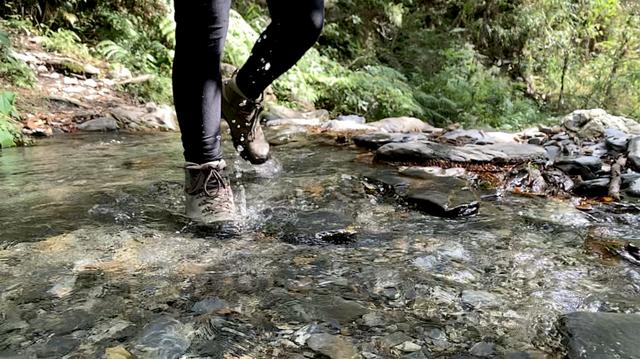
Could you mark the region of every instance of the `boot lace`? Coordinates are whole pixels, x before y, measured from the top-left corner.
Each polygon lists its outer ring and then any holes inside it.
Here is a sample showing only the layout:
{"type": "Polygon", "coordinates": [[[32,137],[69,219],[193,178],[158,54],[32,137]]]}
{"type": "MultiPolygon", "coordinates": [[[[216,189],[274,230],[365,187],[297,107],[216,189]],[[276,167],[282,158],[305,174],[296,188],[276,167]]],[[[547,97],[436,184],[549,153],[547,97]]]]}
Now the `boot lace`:
{"type": "Polygon", "coordinates": [[[226,188],[227,186],[221,173],[219,168],[212,165],[205,164],[203,165],[189,165],[184,168],[190,171],[197,171],[195,176],[185,188],[185,192],[190,195],[195,195],[202,192],[208,197],[216,197],[220,192],[220,188],[226,188]],[[215,192],[213,193],[209,190],[215,187],[215,192]]]}
{"type": "Polygon", "coordinates": [[[263,108],[262,104],[263,98],[262,94],[257,100],[251,100],[247,99],[240,103],[239,108],[240,115],[244,118],[249,118],[250,123],[249,134],[248,132],[247,137],[248,143],[256,139],[257,133],[260,128],[260,122],[258,118],[263,108]]]}

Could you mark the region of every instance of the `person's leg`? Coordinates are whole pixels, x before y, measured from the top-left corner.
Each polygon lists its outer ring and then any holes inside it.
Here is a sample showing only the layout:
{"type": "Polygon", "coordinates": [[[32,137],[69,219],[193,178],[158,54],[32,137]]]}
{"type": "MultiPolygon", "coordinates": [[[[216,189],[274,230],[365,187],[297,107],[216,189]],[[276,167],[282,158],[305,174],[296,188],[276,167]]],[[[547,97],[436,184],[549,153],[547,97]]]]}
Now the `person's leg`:
{"type": "Polygon", "coordinates": [[[176,33],[176,47],[173,72],[173,83],[174,101],[182,136],[185,160],[197,164],[220,160],[222,156],[220,142],[221,96],[222,83],[220,69],[220,63],[229,22],[230,0],[176,0],[175,5],[176,33]]]}
{"type": "Polygon", "coordinates": [[[296,0],[292,1],[278,0],[268,0],[269,11],[273,20],[262,34],[255,45],[249,58],[239,71],[236,78],[236,83],[242,94],[251,99],[255,99],[276,79],[292,67],[316,42],[322,30],[324,19],[324,0],[296,0]]]}
{"type": "Polygon", "coordinates": [[[209,223],[234,220],[235,210],[231,188],[222,174],[226,164],[222,159],[220,130],[222,83],[220,68],[220,63],[227,31],[231,0],[176,0],[175,4],[176,30],[176,52],[174,60],[173,79],[174,102],[181,131],[186,163],[185,168],[185,213],[194,221],[209,223]]]}

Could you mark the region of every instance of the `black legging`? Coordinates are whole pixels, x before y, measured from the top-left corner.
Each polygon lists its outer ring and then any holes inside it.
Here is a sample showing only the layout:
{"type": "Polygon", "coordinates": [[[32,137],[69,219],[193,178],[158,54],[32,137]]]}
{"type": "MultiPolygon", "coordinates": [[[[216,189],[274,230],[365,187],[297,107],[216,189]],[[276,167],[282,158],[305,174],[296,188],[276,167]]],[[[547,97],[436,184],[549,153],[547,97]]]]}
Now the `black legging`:
{"type": "MultiPolygon", "coordinates": [[[[229,22],[230,0],[175,0],[176,36],[176,49],[173,72],[174,101],[182,136],[185,160],[200,164],[221,159],[220,132],[221,108],[221,81],[220,64],[229,22]]],[[[324,18],[324,0],[268,0],[269,10],[272,20],[255,45],[249,58],[237,75],[237,83],[240,90],[249,98],[256,98],[277,78],[293,66],[316,41],[322,29],[324,18]]]]}

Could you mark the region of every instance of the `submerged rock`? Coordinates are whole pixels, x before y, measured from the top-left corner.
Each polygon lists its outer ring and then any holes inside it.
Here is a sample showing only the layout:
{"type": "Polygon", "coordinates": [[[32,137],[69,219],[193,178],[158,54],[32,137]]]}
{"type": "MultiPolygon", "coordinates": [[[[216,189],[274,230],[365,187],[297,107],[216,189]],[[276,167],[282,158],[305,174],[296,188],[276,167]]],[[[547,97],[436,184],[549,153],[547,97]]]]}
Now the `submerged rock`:
{"type": "Polygon", "coordinates": [[[474,345],[470,350],[471,354],[477,357],[484,358],[493,357],[495,354],[496,345],[494,343],[484,342],[479,342],[474,345]]]}
{"type": "Polygon", "coordinates": [[[477,214],[481,205],[476,199],[472,192],[468,190],[455,188],[447,192],[443,192],[425,189],[415,190],[408,192],[405,197],[407,202],[419,210],[435,216],[450,218],[471,216],[477,214]]]}
{"type": "Polygon", "coordinates": [[[502,302],[498,296],[494,294],[485,291],[473,290],[465,290],[462,292],[461,299],[463,304],[473,308],[480,309],[496,307],[500,306],[502,302]]]}
{"type": "Polygon", "coordinates": [[[631,183],[628,188],[627,191],[628,194],[635,197],[640,197],[640,179],[636,179],[635,181],[631,182],[631,183]]]}
{"type": "Polygon", "coordinates": [[[459,147],[431,142],[409,142],[407,143],[389,143],[379,148],[376,153],[376,157],[380,160],[400,162],[412,162],[423,163],[431,161],[442,161],[472,163],[494,163],[499,164],[514,163],[534,161],[545,161],[547,157],[546,152],[542,147],[526,144],[501,144],[481,146],[477,145],[468,145],[459,147]]]}
{"type": "Polygon", "coordinates": [[[186,326],[177,320],[169,317],[159,317],[145,326],[137,348],[138,349],[151,357],[161,359],[173,359],[178,358],[184,354],[191,344],[191,340],[188,334],[189,330],[186,326]]]}
{"type": "Polygon", "coordinates": [[[578,195],[587,196],[604,196],[608,194],[609,189],[609,185],[611,181],[609,177],[602,177],[604,178],[599,178],[580,182],[575,185],[573,192],[578,195]]]}
{"type": "Polygon", "coordinates": [[[640,346],[638,346],[637,337],[640,332],[640,315],[633,314],[603,313],[575,312],[563,316],[560,320],[560,331],[563,336],[563,341],[567,350],[568,359],[589,358],[614,358],[625,359],[640,358],[640,346]]]}
{"type": "Polygon", "coordinates": [[[341,336],[333,335],[323,333],[321,334],[314,334],[309,337],[306,345],[314,351],[327,356],[332,359],[348,359],[361,358],[358,352],[351,342],[341,336]]]}

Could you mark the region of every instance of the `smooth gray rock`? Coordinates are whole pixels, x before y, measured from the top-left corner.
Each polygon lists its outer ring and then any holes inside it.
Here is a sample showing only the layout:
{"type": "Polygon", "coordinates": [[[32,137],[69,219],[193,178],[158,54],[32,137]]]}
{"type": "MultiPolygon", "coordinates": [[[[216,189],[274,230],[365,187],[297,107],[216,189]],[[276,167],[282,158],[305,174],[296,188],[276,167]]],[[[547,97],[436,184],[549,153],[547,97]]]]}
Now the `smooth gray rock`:
{"type": "Polygon", "coordinates": [[[628,154],[627,165],[631,168],[636,171],[640,171],[640,135],[631,139],[628,145],[628,154]]]}
{"type": "Polygon", "coordinates": [[[640,197],[640,179],[637,179],[630,184],[627,190],[627,194],[634,197],[640,197]]]}
{"type": "Polygon", "coordinates": [[[607,128],[604,133],[605,139],[605,143],[608,149],[618,152],[622,152],[626,151],[630,139],[629,135],[620,130],[616,129],[607,128]]]}
{"type": "Polygon", "coordinates": [[[546,161],[547,157],[546,151],[541,147],[527,144],[500,144],[480,146],[478,145],[454,146],[430,142],[410,142],[406,143],[389,143],[379,148],[376,152],[376,158],[380,160],[395,162],[408,162],[425,163],[433,161],[441,161],[471,163],[494,163],[498,164],[531,162],[542,162],[546,161]]]}
{"type": "Polygon", "coordinates": [[[368,124],[363,124],[347,121],[330,120],[322,124],[321,128],[328,131],[339,132],[379,132],[380,130],[376,127],[372,126],[368,124]]]}
{"type": "Polygon", "coordinates": [[[563,316],[560,320],[560,331],[563,337],[563,342],[566,346],[568,359],[599,358],[635,359],[640,358],[640,347],[638,343],[638,333],[640,333],[640,315],[634,314],[575,312],[563,316]]]}
{"type": "Polygon", "coordinates": [[[579,157],[563,157],[556,160],[554,166],[571,176],[580,176],[586,180],[596,178],[596,172],[600,171],[602,167],[602,162],[599,157],[591,156],[583,156],[579,157]]]}
{"type": "Polygon", "coordinates": [[[145,326],[137,348],[146,353],[151,357],[161,359],[173,359],[178,358],[184,354],[191,344],[191,340],[188,334],[189,328],[177,320],[169,317],[159,317],[145,326]]]}
{"type": "Polygon", "coordinates": [[[306,345],[314,351],[325,355],[332,359],[344,359],[359,358],[360,356],[358,352],[352,343],[344,337],[322,333],[320,334],[313,334],[307,339],[306,345]]]}
{"type": "Polygon", "coordinates": [[[227,302],[221,299],[217,298],[208,298],[198,302],[193,305],[191,309],[193,313],[200,314],[205,314],[213,312],[219,310],[228,306],[227,302]]]}
{"type": "Polygon", "coordinates": [[[379,327],[383,326],[387,323],[386,322],[381,314],[377,313],[370,313],[366,314],[362,317],[364,325],[365,325],[369,327],[379,327]]]}
{"type": "Polygon", "coordinates": [[[483,342],[479,342],[474,345],[470,350],[471,354],[477,357],[485,358],[492,357],[495,355],[496,345],[493,343],[483,342]]]}
{"type": "Polygon", "coordinates": [[[282,118],[280,119],[273,119],[266,122],[267,127],[292,126],[316,127],[322,125],[322,120],[315,118],[282,118]]]}
{"type": "Polygon", "coordinates": [[[61,358],[73,351],[80,343],[80,340],[74,338],[70,335],[66,336],[55,336],[48,339],[45,343],[37,345],[35,348],[35,351],[38,358],[61,358]]]}
{"type": "Polygon", "coordinates": [[[373,133],[371,134],[365,134],[354,136],[352,139],[355,145],[365,148],[375,150],[384,145],[391,143],[400,143],[422,141],[426,141],[427,137],[423,134],[383,133],[373,133]]]}
{"type": "Polygon", "coordinates": [[[496,295],[485,291],[473,290],[463,290],[461,298],[463,304],[476,309],[491,308],[500,306],[502,304],[502,300],[496,295]]]}
{"type": "Polygon", "coordinates": [[[390,334],[382,338],[382,345],[387,348],[389,348],[394,347],[408,341],[410,341],[414,339],[412,338],[403,332],[396,332],[391,334],[390,334]]]}
{"type": "Polygon", "coordinates": [[[113,131],[118,130],[119,127],[116,120],[112,118],[106,117],[102,117],[90,120],[78,125],[78,129],[85,131],[93,131],[97,132],[102,131],[104,132],[109,131],[113,131]]]}

